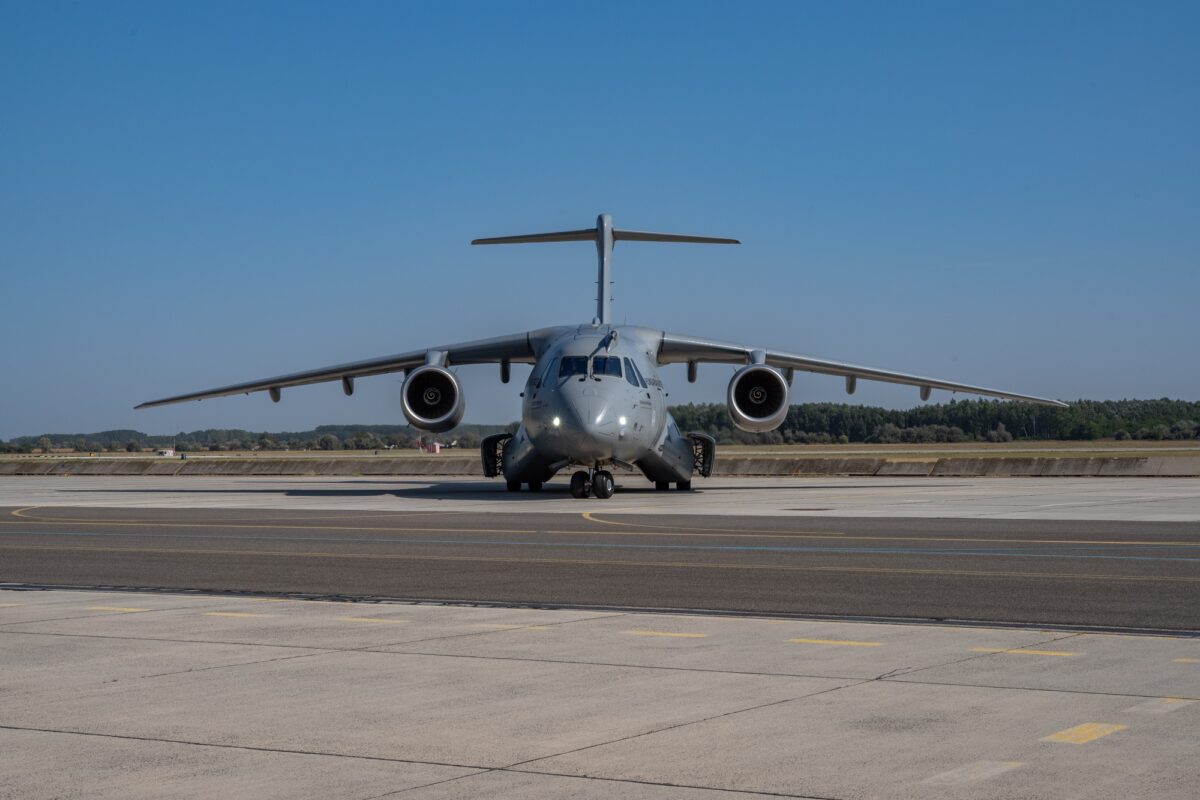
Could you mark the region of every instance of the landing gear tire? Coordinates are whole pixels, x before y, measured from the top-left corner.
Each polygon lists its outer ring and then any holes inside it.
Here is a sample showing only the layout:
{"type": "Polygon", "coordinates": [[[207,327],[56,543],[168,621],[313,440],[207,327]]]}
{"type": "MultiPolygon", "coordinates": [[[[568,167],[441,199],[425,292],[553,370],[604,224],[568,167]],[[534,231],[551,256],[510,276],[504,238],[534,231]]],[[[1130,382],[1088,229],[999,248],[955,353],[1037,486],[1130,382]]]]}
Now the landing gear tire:
{"type": "Polygon", "coordinates": [[[670,481],[655,481],[655,487],[656,491],[668,491],[670,488],[670,481]]]}
{"type": "Polygon", "coordinates": [[[585,471],[580,470],[573,473],[570,482],[570,491],[572,496],[577,499],[582,499],[587,497],[591,492],[592,487],[588,475],[585,471]]]}
{"type": "Polygon", "coordinates": [[[615,482],[611,473],[607,471],[602,470],[595,473],[592,483],[592,488],[594,496],[599,499],[608,499],[614,494],[615,488],[615,482]]]}
{"type": "Polygon", "coordinates": [[[691,491],[692,486],[690,480],[686,481],[678,481],[676,484],[677,489],[680,491],[691,491]]]}
{"type": "Polygon", "coordinates": [[[542,491],[543,485],[542,481],[530,481],[528,485],[530,492],[538,492],[542,491]]]}
{"type": "Polygon", "coordinates": [[[510,480],[506,482],[507,491],[512,492],[519,492],[521,488],[521,482],[517,481],[512,481],[510,480]]]}

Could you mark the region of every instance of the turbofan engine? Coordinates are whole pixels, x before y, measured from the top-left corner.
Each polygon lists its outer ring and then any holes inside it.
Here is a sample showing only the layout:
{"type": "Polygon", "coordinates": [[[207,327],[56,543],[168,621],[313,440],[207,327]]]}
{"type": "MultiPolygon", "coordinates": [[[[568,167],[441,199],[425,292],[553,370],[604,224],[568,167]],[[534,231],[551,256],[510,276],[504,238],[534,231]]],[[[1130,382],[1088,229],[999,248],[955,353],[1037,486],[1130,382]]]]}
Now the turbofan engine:
{"type": "Polygon", "coordinates": [[[777,428],[785,419],[788,408],[788,386],[782,375],[773,369],[760,365],[750,365],[739,370],[730,381],[727,394],[729,412],[734,426],[743,431],[754,433],[766,432],[777,428]]]}
{"type": "Polygon", "coordinates": [[[402,387],[402,407],[404,415],[412,426],[425,431],[439,433],[452,429],[462,420],[465,410],[462,390],[457,378],[446,368],[434,365],[425,365],[410,372],[402,387]]]}

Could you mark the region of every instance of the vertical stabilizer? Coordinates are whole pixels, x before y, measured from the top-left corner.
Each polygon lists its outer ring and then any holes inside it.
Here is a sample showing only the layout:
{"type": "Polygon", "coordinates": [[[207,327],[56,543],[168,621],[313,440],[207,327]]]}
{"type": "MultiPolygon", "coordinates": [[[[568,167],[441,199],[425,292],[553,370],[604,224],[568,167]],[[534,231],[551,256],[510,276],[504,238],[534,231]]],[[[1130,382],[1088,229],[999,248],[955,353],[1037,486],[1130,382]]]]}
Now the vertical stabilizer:
{"type": "Polygon", "coordinates": [[[611,266],[614,243],[614,233],[611,214],[600,214],[597,219],[596,240],[598,259],[597,288],[597,310],[596,315],[600,324],[611,324],[611,266]]]}

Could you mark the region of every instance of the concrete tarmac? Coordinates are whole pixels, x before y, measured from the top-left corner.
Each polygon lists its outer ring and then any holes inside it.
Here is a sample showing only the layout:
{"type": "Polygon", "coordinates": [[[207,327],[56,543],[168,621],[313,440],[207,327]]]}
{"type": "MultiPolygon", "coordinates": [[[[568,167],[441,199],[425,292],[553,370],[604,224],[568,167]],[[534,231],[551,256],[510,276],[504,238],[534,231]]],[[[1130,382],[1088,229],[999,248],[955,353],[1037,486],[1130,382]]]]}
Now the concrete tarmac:
{"type": "Polygon", "coordinates": [[[514,495],[478,480],[55,478],[0,478],[0,608],[0,798],[559,798],[998,798],[1195,798],[1200,772],[1195,756],[1200,694],[1200,495],[1188,480],[1022,480],[752,479],[700,482],[697,493],[625,491],[609,502],[571,500],[562,489],[514,495]],[[295,597],[300,594],[366,597],[354,603],[295,597]],[[34,589],[29,584],[84,584],[88,589],[34,589]],[[629,607],[675,608],[650,614],[629,607]]]}
{"type": "Polygon", "coordinates": [[[859,798],[1155,798],[1193,800],[1200,777],[1195,734],[1200,717],[1200,639],[1074,632],[562,610],[298,601],[138,592],[0,591],[0,798],[256,798],[660,798],[671,800],[748,797],[859,798]]]}

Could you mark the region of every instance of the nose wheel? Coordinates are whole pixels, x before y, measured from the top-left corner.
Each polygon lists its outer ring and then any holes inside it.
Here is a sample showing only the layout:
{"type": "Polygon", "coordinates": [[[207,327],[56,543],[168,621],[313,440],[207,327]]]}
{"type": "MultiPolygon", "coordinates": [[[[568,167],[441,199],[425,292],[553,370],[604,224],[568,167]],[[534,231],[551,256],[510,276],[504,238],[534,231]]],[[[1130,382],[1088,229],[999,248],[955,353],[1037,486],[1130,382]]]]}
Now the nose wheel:
{"type": "Polygon", "coordinates": [[[570,483],[570,491],[572,496],[578,499],[582,499],[592,495],[599,499],[608,499],[615,493],[615,481],[611,473],[605,470],[597,470],[591,476],[585,471],[581,470],[573,473],[570,483]]]}
{"type": "Polygon", "coordinates": [[[595,497],[599,499],[608,499],[615,493],[615,482],[611,473],[607,471],[602,470],[595,472],[592,483],[592,490],[595,497]]]}

